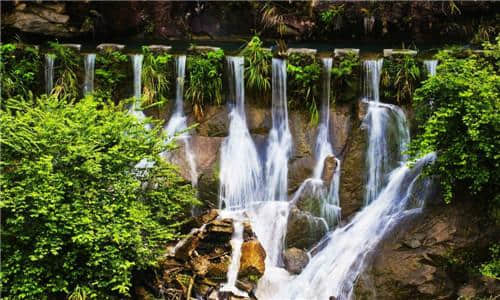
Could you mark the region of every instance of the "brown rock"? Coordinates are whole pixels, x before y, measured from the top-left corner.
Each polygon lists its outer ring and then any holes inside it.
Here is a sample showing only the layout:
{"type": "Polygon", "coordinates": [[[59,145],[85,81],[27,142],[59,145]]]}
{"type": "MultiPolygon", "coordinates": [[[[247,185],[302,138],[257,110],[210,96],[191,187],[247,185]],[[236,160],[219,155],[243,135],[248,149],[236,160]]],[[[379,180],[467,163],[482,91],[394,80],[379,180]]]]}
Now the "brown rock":
{"type": "Polygon", "coordinates": [[[187,260],[191,256],[193,251],[198,247],[200,241],[199,238],[195,232],[197,232],[197,230],[195,230],[195,231],[182,240],[175,246],[174,251],[174,256],[179,259],[183,260],[187,260]]]}
{"type": "Polygon", "coordinates": [[[66,24],[69,20],[69,16],[59,13],[55,10],[46,8],[47,7],[39,6],[32,6],[28,8],[31,12],[39,16],[52,23],[66,24]]]}
{"type": "Polygon", "coordinates": [[[212,233],[217,233],[230,234],[230,236],[233,232],[233,224],[232,219],[221,219],[223,220],[216,219],[218,220],[214,220],[207,224],[206,229],[207,232],[212,233]]]}
{"type": "Polygon", "coordinates": [[[309,212],[304,212],[296,208],[292,208],[290,212],[287,227],[285,242],[286,248],[290,248],[295,247],[301,249],[309,249],[321,239],[326,234],[327,230],[326,224],[323,219],[312,216],[309,212]]]}
{"type": "Polygon", "coordinates": [[[288,182],[288,192],[291,193],[297,190],[299,187],[306,179],[311,177],[314,169],[315,162],[312,156],[307,156],[300,158],[294,159],[289,163],[288,182]]]}
{"type": "Polygon", "coordinates": [[[309,262],[309,258],[306,252],[303,250],[296,248],[290,248],[285,251],[284,255],[284,259],[285,269],[291,273],[294,274],[299,274],[305,267],[308,263],[309,262]]]}
{"type": "Polygon", "coordinates": [[[239,273],[239,277],[242,277],[250,275],[263,276],[265,269],[265,262],[266,254],[264,249],[258,240],[252,239],[243,243],[241,249],[241,253],[239,273]]]}
{"type": "Polygon", "coordinates": [[[337,162],[334,155],[330,155],[325,159],[324,166],[324,167],[321,178],[325,183],[329,183],[331,182],[335,172],[335,170],[337,166],[337,162]]]}

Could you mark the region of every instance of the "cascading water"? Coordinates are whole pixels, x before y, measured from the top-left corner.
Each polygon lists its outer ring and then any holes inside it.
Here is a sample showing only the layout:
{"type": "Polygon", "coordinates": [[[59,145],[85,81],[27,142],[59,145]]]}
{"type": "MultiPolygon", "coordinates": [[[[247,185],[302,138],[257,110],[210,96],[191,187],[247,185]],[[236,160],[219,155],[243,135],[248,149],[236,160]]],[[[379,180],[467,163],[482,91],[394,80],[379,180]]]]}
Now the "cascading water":
{"type": "MultiPolygon", "coordinates": [[[[175,138],[184,143],[184,148],[186,157],[190,170],[191,181],[193,185],[197,185],[198,174],[194,152],[192,151],[190,141],[190,136],[187,130],[187,119],[184,113],[184,104],[183,100],[185,75],[186,55],[180,55],[176,57],[176,96],[174,112],[164,130],[167,134],[169,140],[175,138]]],[[[163,155],[168,158],[168,154],[164,153],[163,155]]]]}
{"type": "Polygon", "coordinates": [[[251,202],[262,201],[259,190],[263,182],[261,162],[255,145],[250,134],[247,126],[245,113],[244,84],[244,61],[243,57],[227,57],[228,65],[228,75],[230,83],[230,97],[229,102],[231,106],[229,116],[230,120],[229,135],[224,141],[221,147],[220,177],[220,206],[230,210],[249,208],[251,202]]]}
{"type": "Polygon", "coordinates": [[[366,206],[375,200],[386,182],[388,172],[394,168],[401,159],[402,152],[405,148],[409,140],[409,134],[405,116],[401,109],[395,105],[385,104],[380,102],[379,88],[380,76],[383,62],[381,58],[380,60],[366,60],[363,65],[365,70],[364,91],[365,95],[364,100],[368,106],[367,114],[364,121],[368,128],[368,145],[366,153],[366,166],[367,171],[366,178],[365,196],[364,201],[366,206]]]}
{"type": "Polygon", "coordinates": [[[330,233],[324,243],[329,243],[317,255],[313,257],[301,274],[295,277],[284,277],[282,282],[274,287],[274,291],[269,290],[259,291],[257,296],[262,299],[295,299],[299,300],[306,299],[328,299],[332,296],[339,300],[352,298],[354,283],[364,268],[367,256],[371,253],[384,236],[406,216],[420,211],[421,207],[408,210],[413,187],[419,176],[422,167],[435,159],[435,154],[431,153],[421,159],[410,169],[404,164],[390,173],[390,177],[387,185],[381,192],[377,199],[367,206],[346,225],[330,233]]]}
{"type": "MultiPolygon", "coordinates": [[[[140,109],[141,105],[142,92],[141,88],[142,70],[143,55],[137,54],[131,56],[132,60],[133,70],[133,81],[134,101],[132,105],[129,110],[129,114],[130,113],[135,116],[140,120],[144,120],[146,116],[140,109]]],[[[145,126],[149,129],[150,125],[149,124],[145,126]]]]}
{"type": "Polygon", "coordinates": [[[431,76],[432,76],[436,75],[436,71],[438,62],[437,60],[424,60],[424,65],[428,74],[431,76]]]}
{"type": "Polygon", "coordinates": [[[84,64],[85,73],[84,75],[84,79],[83,94],[86,95],[89,93],[93,92],[94,88],[94,74],[95,60],[96,54],[92,53],[85,55],[84,64]]]}
{"type": "Polygon", "coordinates": [[[288,162],[292,145],[292,138],[289,127],[288,120],[286,88],[286,61],[282,59],[272,58],[272,128],[269,134],[266,162],[266,171],[265,176],[267,183],[267,194],[265,198],[268,201],[287,201],[287,188],[288,162]]]}
{"type": "Polygon", "coordinates": [[[49,53],[45,54],[45,90],[47,94],[50,94],[53,88],[54,72],[54,67],[55,55],[53,54],[49,53]]]}

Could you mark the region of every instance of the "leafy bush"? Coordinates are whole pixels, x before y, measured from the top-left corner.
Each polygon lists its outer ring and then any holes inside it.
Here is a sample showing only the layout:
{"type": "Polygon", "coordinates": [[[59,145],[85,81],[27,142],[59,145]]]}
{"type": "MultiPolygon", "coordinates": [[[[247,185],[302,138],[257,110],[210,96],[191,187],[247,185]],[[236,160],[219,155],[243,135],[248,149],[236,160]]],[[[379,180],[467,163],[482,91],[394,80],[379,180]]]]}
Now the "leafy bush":
{"type": "Polygon", "coordinates": [[[359,97],[360,79],[360,62],[359,57],[356,53],[350,52],[339,57],[335,57],[333,60],[331,73],[332,73],[331,81],[333,97],[335,103],[347,102],[355,100],[359,97]]]}
{"type": "Polygon", "coordinates": [[[383,94],[383,100],[387,102],[400,104],[411,103],[414,91],[420,82],[421,76],[420,66],[416,59],[411,55],[395,55],[384,59],[381,77],[381,90],[383,94]]]}
{"type": "Polygon", "coordinates": [[[318,84],[321,73],[321,67],[318,61],[314,56],[296,53],[292,53],[288,56],[287,71],[288,104],[291,109],[304,108],[308,109],[310,116],[310,120],[313,124],[317,123],[319,119],[318,104],[318,84]]]}
{"type": "Polygon", "coordinates": [[[485,276],[496,279],[496,280],[500,280],[500,244],[495,244],[490,247],[491,259],[487,262],[482,265],[480,269],[480,272],[485,276]]]}
{"type": "Polygon", "coordinates": [[[262,48],[262,42],[258,36],[254,36],[247,44],[240,54],[245,57],[245,76],[246,86],[249,91],[257,95],[262,95],[271,90],[272,54],[270,50],[262,48]]]}
{"type": "Polygon", "coordinates": [[[94,100],[90,96],[76,103],[45,96],[36,100],[22,99],[9,99],[0,113],[2,156],[0,182],[2,193],[2,245],[1,275],[3,296],[9,299],[56,299],[72,294],[74,300],[82,295],[98,299],[121,298],[128,296],[133,272],[153,266],[165,243],[177,237],[178,226],[189,214],[189,208],[196,200],[191,185],[181,180],[173,167],[162,160],[159,155],[166,147],[158,126],[147,131],[142,123],[119,107],[94,100]],[[154,164],[146,169],[137,166],[144,159],[154,164]]]}
{"type": "Polygon", "coordinates": [[[421,124],[419,129],[423,132],[411,143],[411,152],[415,156],[432,151],[438,151],[437,161],[431,166],[428,172],[439,176],[443,187],[445,200],[449,202],[459,189],[473,195],[483,191],[485,198],[494,199],[500,190],[497,181],[500,175],[500,157],[497,152],[500,147],[500,78],[497,70],[499,61],[497,56],[500,49],[499,39],[495,51],[487,52],[482,56],[473,55],[464,58],[452,56],[453,52],[445,51],[439,52],[437,56],[440,62],[436,76],[431,77],[424,81],[423,86],[416,90],[414,100],[417,121],[421,124]]]}
{"type": "Polygon", "coordinates": [[[55,57],[54,75],[55,83],[52,92],[57,95],[65,97],[76,98],[80,95],[80,86],[79,82],[83,82],[82,75],[83,60],[81,55],[75,49],[52,42],[49,43],[50,51],[55,57]]]}
{"type": "Polygon", "coordinates": [[[95,68],[95,81],[96,89],[95,93],[100,94],[105,98],[118,100],[125,98],[121,90],[131,75],[131,65],[129,57],[119,51],[115,51],[107,48],[96,55],[95,68]]]}
{"type": "Polygon", "coordinates": [[[43,82],[42,71],[42,63],[39,50],[37,47],[20,44],[12,44],[8,43],[0,45],[0,63],[1,83],[1,95],[3,100],[13,96],[18,95],[25,97],[29,95],[30,92],[37,92],[40,88],[39,82],[43,82]]]}
{"type": "Polygon", "coordinates": [[[201,118],[203,115],[203,105],[208,102],[218,104],[222,104],[222,81],[224,52],[219,49],[217,50],[205,52],[198,55],[190,55],[187,59],[187,83],[186,96],[187,100],[192,102],[193,106],[193,112],[197,118],[201,118]]]}
{"type": "Polygon", "coordinates": [[[319,16],[319,19],[321,26],[323,32],[326,32],[334,30],[340,30],[342,26],[342,16],[344,13],[344,4],[339,5],[333,5],[329,7],[329,9],[322,11],[319,16]]]}
{"type": "Polygon", "coordinates": [[[165,53],[154,53],[146,45],[142,49],[144,57],[143,63],[142,76],[143,91],[142,92],[142,102],[144,105],[148,105],[159,102],[166,102],[173,94],[173,87],[175,87],[175,82],[174,59],[172,55],[165,53]]]}

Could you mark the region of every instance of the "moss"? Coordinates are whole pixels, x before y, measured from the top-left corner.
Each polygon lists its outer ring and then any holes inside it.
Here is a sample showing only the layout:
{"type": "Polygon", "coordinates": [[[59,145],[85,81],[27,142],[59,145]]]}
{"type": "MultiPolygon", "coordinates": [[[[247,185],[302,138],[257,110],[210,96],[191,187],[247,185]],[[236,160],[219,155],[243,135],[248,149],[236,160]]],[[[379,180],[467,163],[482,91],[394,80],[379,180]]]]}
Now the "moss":
{"type": "Polygon", "coordinates": [[[43,82],[44,82],[42,61],[38,47],[19,43],[19,44],[6,43],[0,46],[0,71],[2,75],[1,82],[1,93],[2,99],[4,99],[18,95],[22,96],[26,98],[30,92],[34,94],[40,93],[43,89],[43,82]]]}
{"type": "Polygon", "coordinates": [[[118,101],[127,97],[131,94],[130,83],[127,89],[127,82],[131,81],[133,75],[131,69],[131,65],[130,58],[126,55],[118,51],[106,49],[96,55],[95,70],[95,93],[101,97],[108,99],[114,99],[118,101]]]}
{"type": "Polygon", "coordinates": [[[311,55],[299,53],[293,53],[288,56],[287,67],[287,89],[288,105],[290,109],[308,109],[310,120],[312,124],[316,124],[319,119],[319,81],[321,73],[321,67],[317,58],[311,55]]]}
{"type": "Polygon", "coordinates": [[[415,57],[411,55],[394,55],[384,59],[381,77],[381,82],[382,100],[389,103],[400,104],[408,104],[412,102],[414,90],[420,85],[421,75],[423,72],[421,71],[422,67],[417,61],[415,57]]]}
{"type": "Polygon", "coordinates": [[[357,100],[360,94],[360,65],[361,67],[359,56],[354,53],[348,53],[344,55],[333,57],[332,67],[331,90],[332,95],[331,99],[336,103],[345,103],[357,100]]]}

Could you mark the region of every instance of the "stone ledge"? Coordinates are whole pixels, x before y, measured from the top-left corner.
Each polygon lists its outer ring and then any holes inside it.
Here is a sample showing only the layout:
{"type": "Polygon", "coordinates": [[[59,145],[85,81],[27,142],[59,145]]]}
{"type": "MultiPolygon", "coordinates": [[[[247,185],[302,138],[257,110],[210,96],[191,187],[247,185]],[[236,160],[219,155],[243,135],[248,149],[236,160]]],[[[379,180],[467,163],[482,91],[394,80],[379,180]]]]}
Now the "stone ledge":
{"type": "Polygon", "coordinates": [[[408,55],[415,56],[417,55],[417,51],[413,50],[403,49],[384,49],[383,52],[383,56],[386,57],[392,56],[395,55],[408,55]]]}
{"type": "Polygon", "coordinates": [[[115,51],[122,51],[125,47],[126,46],[122,44],[108,43],[102,43],[104,44],[99,44],[96,48],[97,50],[102,51],[108,50],[115,51]]]}
{"type": "Polygon", "coordinates": [[[334,56],[337,57],[344,56],[348,54],[353,53],[357,56],[359,56],[360,50],[361,49],[351,48],[338,48],[334,49],[334,56]]]}
{"type": "Polygon", "coordinates": [[[163,45],[150,45],[146,47],[153,52],[160,53],[168,53],[172,48],[171,46],[163,45]]]}

